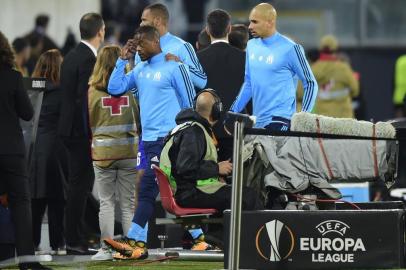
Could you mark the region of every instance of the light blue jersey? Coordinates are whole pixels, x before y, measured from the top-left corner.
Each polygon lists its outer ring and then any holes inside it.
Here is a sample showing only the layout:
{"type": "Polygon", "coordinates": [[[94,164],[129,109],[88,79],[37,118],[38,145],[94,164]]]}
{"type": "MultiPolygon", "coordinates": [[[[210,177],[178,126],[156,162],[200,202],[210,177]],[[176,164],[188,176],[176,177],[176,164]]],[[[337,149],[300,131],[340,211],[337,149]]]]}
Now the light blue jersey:
{"type": "Polygon", "coordinates": [[[245,75],[244,83],[237,98],[233,104],[230,110],[236,112],[241,112],[252,97],[253,103],[253,113],[257,118],[256,127],[264,127],[272,122],[272,117],[282,117],[290,120],[296,109],[296,94],[297,78],[301,79],[304,90],[304,94],[302,110],[308,112],[312,110],[317,96],[318,87],[314,76],[305,57],[304,52],[302,47],[277,32],[270,37],[264,39],[260,38],[251,39],[247,45],[245,75]]]}
{"type": "MultiPolygon", "coordinates": [[[[199,89],[203,89],[207,83],[207,77],[200,64],[193,47],[191,44],[167,32],[167,33],[160,37],[160,43],[161,49],[165,54],[170,53],[178,57],[182,63],[184,63],[188,68],[189,74],[194,86],[199,89]]],[[[135,59],[135,63],[138,63],[142,61],[136,53],[135,59]]]]}
{"type": "Polygon", "coordinates": [[[165,53],[160,53],[147,61],[137,64],[131,72],[125,74],[125,66],[128,61],[124,61],[119,58],[109,80],[108,88],[108,92],[113,95],[120,95],[131,89],[136,88],[136,95],[139,100],[142,131],[142,137],[143,141],[156,141],[158,138],[166,136],[168,132],[176,126],[175,118],[181,109],[192,107],[195,93],[187,68],[184,64],[173,61],[165,61],[165,53]]]}

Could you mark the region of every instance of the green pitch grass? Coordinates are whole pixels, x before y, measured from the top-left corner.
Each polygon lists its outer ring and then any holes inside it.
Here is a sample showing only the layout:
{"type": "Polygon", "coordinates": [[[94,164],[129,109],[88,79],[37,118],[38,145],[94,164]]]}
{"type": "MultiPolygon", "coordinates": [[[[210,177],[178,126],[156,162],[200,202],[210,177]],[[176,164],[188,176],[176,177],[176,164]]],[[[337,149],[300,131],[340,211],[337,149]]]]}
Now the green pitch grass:
{"type": "MultiPolygon", "coordinates": [[[[211,270],[224,269],[222,262],[207,262],[185,261],[176,261],[176,260],[160,262],[156,261],[131,261],[119,261],[107,262],[109,261],[99,262],[74,263],[68,264],[70,263],[59,264],[51,263],[43,264],[56,270],[74,270],[78,269],[83,270],[140,270],[206,270],[211,270]]],[[[19,268],[16,266],[13,267],[1,268],[3,270],[16,270],[19,268]]],[[[406,269],[397,269],[400,270],[406,270],[406,269]]]]}
{"type": "MultiPolygon", "coordinates": [[[[154,269],[159,270],[200,270],[223,269],[223,262],[207,262],[185,261],[174,261],[176,260],[160,262],[144,260],[146,261],[135,262],[137,261],[129,261],[97,262],[75,263],[53,264],[55,263],[44,263],[42,264],[57,270],[69,270],[73,269],[88,270],[112,270],[110,269],[119,270],[150,270],[154,269]]],[[[1,268],[3,269],[12,270],[16,270],[19,268],[16,266],[8,268],[1,268]]]]}

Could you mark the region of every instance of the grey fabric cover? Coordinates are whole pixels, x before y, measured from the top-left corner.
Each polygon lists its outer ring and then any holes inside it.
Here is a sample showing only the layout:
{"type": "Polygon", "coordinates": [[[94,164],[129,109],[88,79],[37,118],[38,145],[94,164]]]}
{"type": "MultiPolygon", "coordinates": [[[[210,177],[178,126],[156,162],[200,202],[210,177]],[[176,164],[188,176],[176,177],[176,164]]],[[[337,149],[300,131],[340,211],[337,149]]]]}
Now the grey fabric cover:
{"type": "MultiPolygon", "coordinates": [[[[257,183],[255,187],[257,190],[269,186],[291,193],[296,193],[304,190],[311,186],[317,187],[330,197],[336,199],[341,198],[340,192],[330,184],[331,181],[366,180],[371,180],[375,179],[372,141],[362,140],[335,140],[323,139],[323,144],[334,178],[330,179],[327,167],[319,144],[316,138],[256,136],[246,136],[243,155],[246,185],[251,186],[253,182],[257,183]]],[[[388,180],[396,171],[396,157],[397,151],[394,142],[376,141],[376,147],[379,178],[388,180]]]]}

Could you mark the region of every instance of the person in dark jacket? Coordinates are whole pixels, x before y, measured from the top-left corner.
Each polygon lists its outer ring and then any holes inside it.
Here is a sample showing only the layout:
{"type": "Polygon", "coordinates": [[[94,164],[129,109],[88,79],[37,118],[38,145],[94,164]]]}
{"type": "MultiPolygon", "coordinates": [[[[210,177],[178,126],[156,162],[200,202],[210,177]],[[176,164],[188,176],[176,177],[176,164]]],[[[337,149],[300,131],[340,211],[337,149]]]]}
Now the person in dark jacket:
{"type": "Polygon", "coordinates": [[[37,63],[32,76],[34,78],[45,78],[47,81],[40,114],[33,165],[30,172],[31,194],[32,198],[33,230],[33,238],[36,249],[39,250],[39,246],[41,238],[41,230],[42,220],[47,206],[50,245],[52,249],[51,254],[63,255],[67,253],[64,247],[63,227],[64,197],[62,183],[64,175],[62,167],[66,167],[66,151],[61,147],[60,142],[57,138],[57,130],[61,100],[60,79],[60,69],[62,61],[62,55],[58,49],[52,49],[43,53],[40,57],[37,63]]]}
{"type": "Polygon", "coordinates": [[[94,252],[89,251],[86,238],[82,224],[86,207],[87,200],[93,187],[94,175],[90,151],[90,134],[87,113],[88,82],[96,60],[97,50],[104,40],[104,22],[101,16],[96,13],[88,13],[83,15],[80,21],[81,42],[70,52],[65,57],[61,67],[61,81],[62,101],[57,133],[61,138],[68,152],[69,166],[67,194],[65,212],[65,233],[66,247],[68,254],[77,255],[93,254],[94,252]]]}
{"type": "MultiPolygon", "coordinates": [[[[206,30],[210,37],[211,45],[205,49],[198,51],[197,55],[202,66],[208,77],[206,88],[211,88],[216,90],[224,104],[225,108],[230,108],[240,89],[244,81],[245,61],[245,52],[234,47],[229,44],[228,38],[231,28],[231,17],[225,10],[217,9],[210,12],[207,16],[207,25],[206,30]]],[[[224,118],[223,114],[213,129],[219,144],[219,160],[222,161],[232,158],[233,142],[233,138],[225,133],[222,125],[224,118]]]]}
{"type": "Polygon", "coordinates": [[[5,36],[0,31],[0,93],[2,97],[0,100],[0,122],[2,125],[2,131],[0,135],[0,185],[4,187],[8,196],[10,212],[15,234],[15,242],[17,253],[21,258],[20,269],[49,269],[38,263],[28,262],[34,260],[30,256],[34,255],[34,248],[32,240],[32,220],[29,188],[25,156],[25,148],[23,134],[19,123],[20,118],[27,121],[33,117],[33,109],[27,93],[23,87],[22,78],[21,74],[12,68],[15,64],[13,52],[5,36]]]}
{"type": "MultiPolygon", "coordinates": [[[[232,170],[232,164],[229,160],[218,162],[212,127],[220,117],[221,109],[221,101],[213,89],[207,89],[200,92],[196,100],[195,109],[187,109],[180,112],[175,119],[178,125],[167,139],[161,155],[160,166],[170,179],[176,183],[176,188],[175,199],[179,205],[183,207],[202,208],[214,208],[221,212],[230,208],[231,202],[231,185],[224,184],[224,177],[231,174],[232,170]]],[[[242,201],[242,209],[247,210],[262,209],[256,193],[248,187],[244,187],[242,201]]],[[[175,188],[174,182],[171,187],[175,188]]]]}

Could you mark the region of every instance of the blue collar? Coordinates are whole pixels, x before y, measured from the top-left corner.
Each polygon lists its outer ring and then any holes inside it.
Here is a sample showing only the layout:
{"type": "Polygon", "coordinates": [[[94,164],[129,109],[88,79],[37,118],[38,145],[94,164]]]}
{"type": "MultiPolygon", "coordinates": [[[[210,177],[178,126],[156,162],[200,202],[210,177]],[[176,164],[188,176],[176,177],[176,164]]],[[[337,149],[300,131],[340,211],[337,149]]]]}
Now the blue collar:
{"type": "Polygon", "coordinates": [[[266,44],[266,45],[270,45],[276,41],[280,35],[278,32],[275,32],[274,34],[270,36],[265,38],[261,38],[262,42],[266,44]]]}
{"type": "Polygon", "coordinates": [[[151,64],[152,64],[165,61],[165,54],[162,52],[154,56],[149,59],[148,58],[148,63],[151,64]]]}

